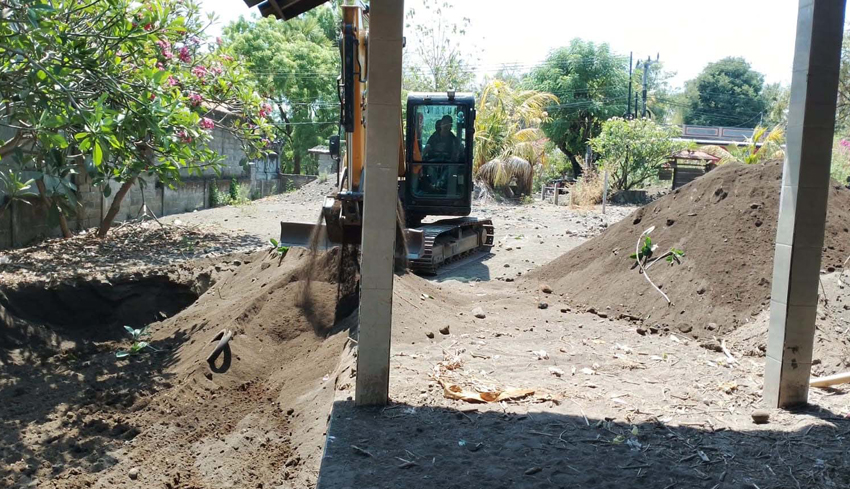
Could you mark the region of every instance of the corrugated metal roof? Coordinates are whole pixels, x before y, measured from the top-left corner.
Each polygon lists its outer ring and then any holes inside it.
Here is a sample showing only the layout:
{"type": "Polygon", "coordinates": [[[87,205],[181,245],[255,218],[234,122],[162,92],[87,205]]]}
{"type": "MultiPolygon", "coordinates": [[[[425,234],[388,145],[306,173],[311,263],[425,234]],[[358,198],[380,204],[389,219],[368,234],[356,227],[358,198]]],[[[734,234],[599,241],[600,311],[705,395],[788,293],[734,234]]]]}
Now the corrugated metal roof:
{"type": "Polygon", "coordinates": [[[244,0],[245,4],[250,8],[258,6],[260,12],[263,17],[268,17],[272,16],[281,20],[288,20],[298,16],[326,2],[326,0],[244,0]]]}

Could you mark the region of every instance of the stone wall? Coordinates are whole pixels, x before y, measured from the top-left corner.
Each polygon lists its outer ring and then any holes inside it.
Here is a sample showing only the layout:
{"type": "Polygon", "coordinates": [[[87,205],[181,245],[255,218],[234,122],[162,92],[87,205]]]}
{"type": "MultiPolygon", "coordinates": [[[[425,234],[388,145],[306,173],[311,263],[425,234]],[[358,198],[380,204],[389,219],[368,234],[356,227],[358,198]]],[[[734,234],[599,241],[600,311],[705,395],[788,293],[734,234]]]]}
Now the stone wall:
{"type": "MultiPolygon", "coordinates": [[[[219,176],[211,170],[204,171],[203,176],[190,176],[183,170],[183,184],[171,189],[148,177],[144,185],[136,184],[124,198],[115,222],[137,218],[144,203],[157,216],[175,214],[210,208],[210,189],[214,184],[224,195],[228,192],[231,180],[235,178],[240,185],[248,185],[251,199],[256,199],[298,188],[316,179],[316,176],[280,174],[277,155],[262,160],[247,162],[238,140],[225,131],[216,128],[212,145],[225,159],[219,176]]],[[[57,223],[48,223],[46,208],[37,199],[32,199],[30,205],[15,201],[0,217],[0,249],[24,246],[44,238],[62,236],[57,223]]],[[[101,188],[93,186],[86,175],[78,174],[72,178],[77,188],[77,198],[80,204],[77,215],[68,219],[69,226],[74,232],[99,226],[120,186],[117,182],[110,182],[112,191],[110,197],[104,197],[101,188]]],[[[5,196],[0,188],[0,207],[5,201],[5,196]]]]}

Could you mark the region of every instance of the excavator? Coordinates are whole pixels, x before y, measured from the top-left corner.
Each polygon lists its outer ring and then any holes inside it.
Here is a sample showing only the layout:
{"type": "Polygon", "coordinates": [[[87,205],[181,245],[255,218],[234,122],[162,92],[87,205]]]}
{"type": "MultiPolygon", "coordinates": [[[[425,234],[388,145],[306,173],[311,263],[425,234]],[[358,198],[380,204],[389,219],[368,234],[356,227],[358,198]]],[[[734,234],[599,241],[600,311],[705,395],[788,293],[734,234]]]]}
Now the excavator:
{"type": "MultiPolygon", "coordinates": [[[[470,217],[473,182],[472,177],[475,111],[475,100],[473,94],[449,91],[437,93],[409,93],[406,103],[406,135],[399,134],[398,188],[386,191],[397,191],[399,196],[399,236],[404,245],[399,252],[416,274],[434,275],[441,266],[479,251],[489,251],[494,244],[494,228],[491,220],[470,217]],[[422,223],[425,219],[433,216],[451,218],[422,223]]],[[[340,45],[342,72],[337,82],[340,102],[340,125],[345,134],[346,149],[344,158],[340,158],[339,138],[332,138],[329,145],[333,157],[342,162],[337,191],[324,199],[320,224],[282,222],[280,244],[287,246],[326,248],[342,245],[358,245],[361,241],[363,209],[363,183],[368,174],[369,163],[365,157],[368,93],[368,5],[343,5],[340,45]]],[[[322,4],[325,0],[244,0],[249,7],[258,5],[262,15],[285,20],[293,18],[322,4]]]]}

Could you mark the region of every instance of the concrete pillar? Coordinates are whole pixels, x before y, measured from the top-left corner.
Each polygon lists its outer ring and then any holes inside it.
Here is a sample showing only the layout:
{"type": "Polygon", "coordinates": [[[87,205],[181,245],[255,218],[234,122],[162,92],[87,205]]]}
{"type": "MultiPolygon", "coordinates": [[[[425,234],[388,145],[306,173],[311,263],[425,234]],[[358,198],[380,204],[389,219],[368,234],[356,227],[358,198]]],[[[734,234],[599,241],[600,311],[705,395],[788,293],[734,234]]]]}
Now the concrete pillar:
{"type": "Polygon", "coordinates": [[[393,263],[394,259],[399,145],[398,135],[401,131],[401,82],[404,0],[372,0],[370,18],[368,77],[369,81],[366,120],[366,164],[364,188],[364,210],[362,240],[360,315],[355,401],[356,405],[382,405],[388,402],[389,366],[392,312],[393,263]]]}
{"type": "Polygon", "coordinates": [[[765,373],[764,400],[769,407],[785,407],[807,402],[818,299],[818,286],[825,227],[830,167],[836,108],[838,81],[845,11],[845,0],[800,0],[787,135],[787,150],[782,182],[773,274],[769,332],[765,373]]]}

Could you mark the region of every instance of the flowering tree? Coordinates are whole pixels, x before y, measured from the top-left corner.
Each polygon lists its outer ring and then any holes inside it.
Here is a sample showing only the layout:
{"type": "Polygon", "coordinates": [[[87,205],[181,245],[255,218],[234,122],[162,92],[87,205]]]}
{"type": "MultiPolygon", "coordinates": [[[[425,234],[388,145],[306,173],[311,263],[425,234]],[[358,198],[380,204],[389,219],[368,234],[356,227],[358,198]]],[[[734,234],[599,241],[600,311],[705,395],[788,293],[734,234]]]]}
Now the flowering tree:
{"type": "Polygon", "coordinates": [[[180,182],[182,169],[197,175],[205,168],[219,169],[222,158],[209,147],[212,129],[218,127],[236,134],[250,158],[262,154],[270,126],[265,120],[271,109],[262,101],[236,60],[220,47],[205,49],[204,26],[196,0],[150,0],[143,2],[124,0],[0,0],[4,16],[0,28],[0,123],[14,133],[0,148],[0,159],[10,157],[18,169],[36,170],[38,190],[44,203],[64,222],[64,214],[75,209],[75,188],[69,176],[86,170],[107,197],[111,195],[109,180],[121,183],[97,235],[105,237],[127,192],[146,177],[155,177],[170,187],[180,182]]]}

